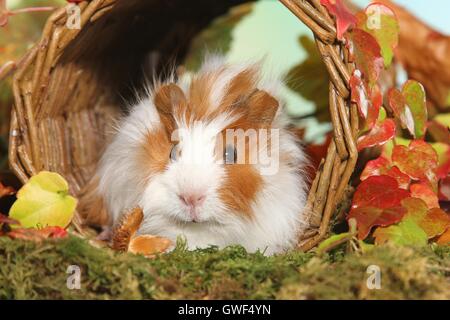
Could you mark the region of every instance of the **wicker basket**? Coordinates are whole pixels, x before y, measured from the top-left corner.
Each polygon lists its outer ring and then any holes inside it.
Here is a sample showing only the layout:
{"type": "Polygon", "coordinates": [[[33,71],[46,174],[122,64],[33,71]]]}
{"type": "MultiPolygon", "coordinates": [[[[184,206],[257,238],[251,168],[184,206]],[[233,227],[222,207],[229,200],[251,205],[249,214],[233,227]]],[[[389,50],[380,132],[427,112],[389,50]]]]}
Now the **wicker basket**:
{"type": "MultiPolygon", "coordinates": [[[[10,165],[15,174],[24,182],[31,176],[44,169],[61,173],[70,183],[72,193],[76,196],[80,195],[92,176],[97,162],[104,146],[108,140],[112,119],[121,111],[119,107],[123,97],[130,98],[135,94],[129,89],[143,82],[142,64],[151,71],[164,72],[164,67],[180,61],[186,52],[192,38],[214,18],[226,12],[228,8],[245,1],[241,0],[198,0],[187,9],[183,0],[160,1],[156,0],[94,0],[81,2],[79,6],[82,12],[81,29],[70,29],[66,27],[67,14],[65,8],[58,9],[47,21],[41,40],[27,53],[15,74],[13,86],[15,103],[12,114],[9,156],[10,165]]],[[[320,4],[320,0],[280,0],[286,7],[314,32],[317,45],[330,75],[329,93],[330,97],[330,111],[334,129],[334,138],[312,184],[307,204],[312,208],[311,228],[298,243],[303,250],[311,249],[326,236],[337,203],[341,201],[356,164],[357,152],[355,141],[358,130],[358,116],[356,106],[349,101],[349,79],[354,66],[347,61],[348,54],[344,46],[336,40],[336,31],[334,21],[320,4]]],[[[74,224],[81,223],[78,216],[74,224]]]]}

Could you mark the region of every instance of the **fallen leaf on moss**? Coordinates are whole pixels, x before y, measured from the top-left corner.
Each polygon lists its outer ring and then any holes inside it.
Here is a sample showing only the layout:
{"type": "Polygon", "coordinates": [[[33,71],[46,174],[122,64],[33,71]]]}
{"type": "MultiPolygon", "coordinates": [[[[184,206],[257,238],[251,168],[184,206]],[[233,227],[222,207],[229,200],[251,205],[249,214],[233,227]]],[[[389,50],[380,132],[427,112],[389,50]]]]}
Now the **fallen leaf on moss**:
{"type": "Polygon", "coordinates": [[[166,251],[172,244],[172,243],[169,239],[161,237],[149,235],[140,235],[142,236],[137,236],[131,239],[129,246],[128,251],[135,254],[141,254],[147,257],[166,251]]]}
{"type": "Polygon", "coordinates": [[[50,226],[58,226],[64,228],[71,222],[76,207],[77,201],[74,197],[69,195],[69,187],[67,181],[57,173],[43,171],[33,177],[17,192],[17,200],[10,209],[9,216],[19,221],[24,228],[40,228],[50,226]]]}
{"type": "Polygon", "coordinates": [[[125,213],[120,221],[116,226],[113,231],[112,244],[112,248],[118,251],[127,251],[128,249],[131,238],[134,236],[143,220],[143,212],[140,207],[136,207],[131,210],[127,213],[125,213]]]}
{"type": "Polygon", "coordinates": [[[150,257],[157,253],[165,252],[172,244],[170,240],[162,237],[150,235],[145,235],[135,236],[143,220],[143,212],[140,207],[136,207],[125,214],[113,231],[112,244],[112,248],[119,251],[128,252],[126,251],[136,254],[141,254],[147,257],[150,257]]]}

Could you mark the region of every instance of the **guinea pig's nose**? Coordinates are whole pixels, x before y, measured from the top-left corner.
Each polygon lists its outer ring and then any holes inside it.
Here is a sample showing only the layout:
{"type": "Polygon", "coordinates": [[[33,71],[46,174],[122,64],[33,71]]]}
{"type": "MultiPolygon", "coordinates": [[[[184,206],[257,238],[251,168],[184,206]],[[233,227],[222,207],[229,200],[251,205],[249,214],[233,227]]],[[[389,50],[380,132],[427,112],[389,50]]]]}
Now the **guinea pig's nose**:
{"type": "Polygon", "coordinates": [[[180,194],[179,197],[182,202],[186,205],[190,207],[197,207],[201,205],[204,201],[206,197],[205,195],[201,194],[193,194],[189,193],[187,194],[180,194]]]}

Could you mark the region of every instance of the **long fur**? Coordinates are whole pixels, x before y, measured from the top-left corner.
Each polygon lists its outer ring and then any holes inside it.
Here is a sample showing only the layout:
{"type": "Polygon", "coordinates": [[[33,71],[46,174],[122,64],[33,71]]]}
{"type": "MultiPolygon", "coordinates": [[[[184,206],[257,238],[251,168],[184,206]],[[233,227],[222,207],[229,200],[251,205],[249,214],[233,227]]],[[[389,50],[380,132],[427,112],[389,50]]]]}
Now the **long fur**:
{"type": "MultiPolygon", "coordinates": [[[[118,221],[123,213],[136,206],[142,206],[144,214],[144,221],[138,232],[166,237],[175,242],[178,236],[184,237],[190,249],[212,245],[223,247],[239,243],[250,251],[262,250],[267,254],[277,253],[294,247],[298,238],[307,226],[305,210],[306,194],[305,176],[302,171],[306,164],[305,156],[297,140],[287,129],[287,122],[283,108],[279,108],[269,128],[279,129],[279,170],[273,175],[257,175],[258,163],[239,169],[241,173],[233,175],[237,167],[229,167],[225,164],[218,164],[214,155],[215,137],[236,121],[239,115],[231,112],[230,106],[223,110],[216,110],[222,101],[231,95],[230,86],[233,79],[247,70],[255,70],[257,66],[249,64],[228,66],[220,56],[209,56],[198,74],[194,75],[194,79],[207,78],[203,84],[208,86],[204,99],[208,109],[202,118],[193,120],[193,116],[175,117],[175,127],[186,130],[187,134],[181,145],[183,155],[176,161],[170,161],[169,156],[171,145],[167,140],[162,117],[154,101],[163,82],[148,90],[148,96],[132,107],[130,114],[122,121],[112,142],[107,148],[101,160],[97,174],[99,178],[98,192],[105,201],[113,223],[118,221]],[[199,214],[201,221],[197,223],[191,222],[177,194],[196,190],[206,195],[199,214]],[[227,193],[227,184],[234,191],[227,193]]],[[[278,80],[271,82],[263,79],[256,69],[253,88],[266,91],[279,101],[275,88],[278,80]]],[[[200,89],[192,86],[192,81],[183,80],[176,83],[182,90],[190,104],[191,90],[200,89]]],[[[197,105],[190,105],[192,114],[196,112],[197,105]]],[[[265,106],[256,106],[263,111],[265,106]]]]}

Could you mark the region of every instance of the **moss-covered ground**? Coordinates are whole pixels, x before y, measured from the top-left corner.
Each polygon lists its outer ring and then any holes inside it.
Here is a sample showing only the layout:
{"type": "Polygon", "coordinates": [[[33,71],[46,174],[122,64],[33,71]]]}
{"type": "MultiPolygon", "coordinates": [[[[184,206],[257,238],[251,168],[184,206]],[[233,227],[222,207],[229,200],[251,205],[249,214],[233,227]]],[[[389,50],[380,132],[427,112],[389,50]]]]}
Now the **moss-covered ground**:
{"type": "Polygon", "coordinates": [[[173,252],[151,259],[129,254],[117,253],[105,248],[95,248],[86,241],[75,237],[70,237],[64,240],[36,243],[9,239],[3,236],[0,240],[0,299],[198,299],[450,299],[450,248],[432,247],[418,249],[406,248],[379,247],[363,255],[353,254],[343,254],[343,250],[319,257],[311,253],[294,252],[278,256],[266,257],[261,254],[249,254],[239,247],[232,247],[222,250],[210,249],[187,252],[181,245],[173,252]],[[81,268],[81,288],[73,290],[67,288],[67,267],[74,264],[81,268]],[[368,290],[366,283],[370,275],[366,272],[369,265],[377,265],[381,271],[381,289],[368,290]]]}

